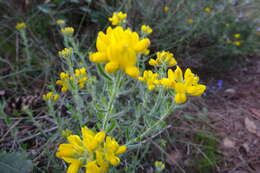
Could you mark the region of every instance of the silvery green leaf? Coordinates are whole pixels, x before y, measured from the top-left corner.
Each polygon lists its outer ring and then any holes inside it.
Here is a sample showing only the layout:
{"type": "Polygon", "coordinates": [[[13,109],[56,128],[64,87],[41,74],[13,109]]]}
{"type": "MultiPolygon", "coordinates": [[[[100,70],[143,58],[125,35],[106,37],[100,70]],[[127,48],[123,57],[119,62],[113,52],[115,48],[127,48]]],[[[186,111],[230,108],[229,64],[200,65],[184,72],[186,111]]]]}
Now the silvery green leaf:
{"type": "Polygon", "coordinates": [[[113,119],[112,119],[110,123],[110,125],[107,130],[107,133],[111,132],[115,129],[117,125],[117,121],[113,119]]]}
{"type": "Polygon", "coordinates": [[[38,8],[41,12],[48,14],[52,12],[51,7],[54,7],[56,5],[52,4],[44,4],[42,5],[38,5],[37,9],[38,8]]]}
{"type": "Polygon", "coordinates": [[[1,173],[26,173],[31,172],[33,168],[33,164],[31,160],[27,159],[25,155],[21,153],[17,152],[8,153],[4,152],[1,152],[0,155],[0,167],[1,173]]]}
{"type": "Polygon", "coordinates": [[[101,77],[102,76],[104,78],[109,79],[107,80],[113,81],[113,79],[105,72],[103,67],[99,64],[97,64],[97,70],[101,77]]]}

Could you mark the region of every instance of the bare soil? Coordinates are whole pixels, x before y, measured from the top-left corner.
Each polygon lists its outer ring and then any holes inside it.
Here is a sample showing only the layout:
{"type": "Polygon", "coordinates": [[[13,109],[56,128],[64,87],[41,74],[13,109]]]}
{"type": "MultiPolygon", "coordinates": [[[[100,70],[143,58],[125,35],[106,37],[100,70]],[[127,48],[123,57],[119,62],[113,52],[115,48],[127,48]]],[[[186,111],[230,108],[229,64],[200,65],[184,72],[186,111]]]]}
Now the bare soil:
{"type": "Polygon", "coordinates": [[[223,88],[209,94],[204,105],[208,108],[212,126],[220,137],[221,139],[220,151],[223,153],[224,157],[223,156],[224,163],[218,168],[218,172],[225,173],[260,173],[260,58],[249,59],[247,65],[243,68],[237,69],[228,73],[219,75],[223,81],[223,88]]]}

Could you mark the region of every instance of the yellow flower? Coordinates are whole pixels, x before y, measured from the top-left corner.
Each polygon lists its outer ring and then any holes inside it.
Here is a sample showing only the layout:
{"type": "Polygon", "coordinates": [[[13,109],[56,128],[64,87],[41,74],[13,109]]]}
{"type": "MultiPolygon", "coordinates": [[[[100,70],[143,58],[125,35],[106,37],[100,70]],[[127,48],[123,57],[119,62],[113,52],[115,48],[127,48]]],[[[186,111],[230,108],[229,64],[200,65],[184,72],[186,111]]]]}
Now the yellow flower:
{"type": "Polygon", "coordinates": [[[118,155],[122,154],[126,151],[127,147],[125,146],[120,146],[115,139],[106,135],[103,131],[97,133],[91,130],[86,127],[82,127],[81,130],[82,135],[82,139],[77,135],[70,135],[67,137],[68,143],[62,144],[59,145],[57,154],[55,155],[59,158],[70,164],[67,172],[73,173],[77,173],[81,167],[85,167],[87,173],[104,173],[108,171],[110,165],[115,166],[119,164],[120,162],[118,155]]]}
{"type": "Polygon", "coordinates": [[[58,25],[64,25],[65,24],[65,20],[59,19],[56,21],[57,26],[58,25]]]}
{"type": "Polygon", "coordinates": [[[234,41],[233,43],[234,45],[239,47],[240,45],[241,47],[242,41],[234,41]]]}
{"type": "Polygon", "coordinates": [[[73,49],[71,48],[65,48],[57,53],[60,55],[58,56],[63,57],[70,57],[72,55],[73,49]]]}
{"type": "Polygon", "coordinates": [[[87,83],[88,78],[86,72],[86,68],[82,68],[78,69],[75,69],[75,73],[74,73],[78,84],[80,89],[84,88],[86,81],[87,83]]]}
{"type": "Polygon", "coordinates": [[[211,13],[212,11],[212,9],[207,7],[203,9],[205,10],[204,11],[208,13],[211,13]]]}
{"type": "Polygon", "coordinates": [[[235,39],[236,38],[237,39],[241,37],[241,34],[238,33],[233,35],[235,39]]]}
{"type": "Polygon", "coordinates": [[[70,76],[69,74],[65,72],[61,72],[60,75],[60,80],[58,80],[57,79],[56,84],[62,86],[61,91],[63,92],[67,92],[69,88],[70,82],[69,84],[70,80],[70,76]]]}
{"type": "Polygon", "coordinates": [[[158,52],[156,53],[157,57],[156,59],[151,59],[149,60],[149,64],[153,66],[163,65],[164,64],[168,66],[175,66],[177,63],[176,59],[174,58],[173,54],[167,51],[161,51],[163,52],[158,52]]]}
{"type": "Polygon", "coordinates": [[[80,168],[82,165],[82,161],[71,158],[63,158],[64,161],[70,164],[67,170],[67,173],[77,173],[80,168]]]}
{"type": "Polygon", "coordinates": [[[48,92],[48,93],[43,95],[43,99],[46,101],[52,101],[56,102],[59,98],[59,95],[57,94],[52,93],[54,92],[48,92]]]}
{"type": "Polygon", "coordinates": [[[165,169],[165,164],[163,162],[159,161],[155,161],[155,163],[154,163],[157,170],[160,172],[165,169]]]}
{"type": "Polygon", "coordinates": [[[118,156],[116,156],[122,154],[126,151],[127,147],[125,146],[119,146],[119,145],[116,140],[108,136],[107,135],[106,140],[104,144],[104,154],[105,158],[111,165],[116,166],[120,163],[120,160],[118,156]]]}
{"type": "Polygon", "coordinates": [[[27,26],[24,22],[20,22],[22,23],[17,23],[16,25],[16,29],[19,30],[25,29],[27,26]]]}
{"type": "Polygon", "coordinates": [[[181,103],[185,103],[187,99],[187,94],[193,96],[201,96],[204,92],[206,90],[206,86],[201,84],[198,84],[199,78],[194,74],[193,74],[189,68],[185,70],[184,76],[183,78],[183,73],[181,69],[177,66],[176,70],[173,72],[170,68],[168,71],[168,78],[164,78],[160,80],[160,84],[168,88],[170,88],[174,90],[175,92],[175,97],[174,99],[177,104],[181,103]]]}
{"type": "Polygon", "coordinates": [[[147,38],[140,40],[139,36],[136,32],[132,32],[129,28],[124,30],[120,25],[115,28],[110,27],[105,31],[107,33],[99,32],[98,37],[96,43],[97,52],[93,53],[90,53],[90,61],[97,63],[102,63],[102,62],[106,63],[105,69],[108,73],[112,73],[119,69],[123,70],[126,74],[132,77],[137,78],[139,75],[139,70],[136,66],[138,55],[147,53],[149,49],[147,49],[150,44],[150,40],[147,38]]]}
{"type": "Polygon", "coordinates": [[[228,23],[226,23],[225,26],[228,27],[231,25],[228,23]]]}
{"type": "Polygon", "coordinates": [[[169,6],[166,6],[163,8],[164,12],[168,12],[170,10],[169,6]]]}
{"type": "Polygon", "coordinates": [[[138,80],[143,81],[145,81],[147,84],[149,90],[153,90],[156,86],[157,85],[159,84],[159,80],[157,79],[159,75],[160,74],[154,73],[153,72],[149,70],[150,71],[144,71],[143,76],[144,77],[139,77],[138,80]]]}
{"type": "Polygon", "coordinates": [[[61,29],[62,34],[69,36],[72,36],[74,32],[74,28],[70,27],[66,27],[61,29]]]}
{"type": "Polygon", "coordinates": [[[120,12],[116,13],[117,12],[113,13],[113,16],[109,18],[109,20],[112,24],[113,25],[120,25],[124,23],[126,23],[126,19],[127,15],[128,14],[120,12]]]}
{"type": "Polygon", "coordinates": [[[60,79],[56,81],[56,84],[62,86],[61,91],[63,92],[67,92],[69,88],[70,89],[72,84],[75,83],[80,89],[84,88],[86,83],[88,79],[86,71],[86,68],[82,67],[84,68],[75,69],[74,71],[74,74],[70,75],[69,74],[65,72],[61,72],[60,75],[60,79]]]}
{"type": "Polygon", "coordinates": [[[186,22],[189,23],[193,23],[193,19],[187,19],[186,22]]]}
{"type": "Polygon", "coordinates": [[[142,33],[146,35],[153,33],[151,32],[153,31],[151,27],[147,25],[142,25],[141,28],[142,33]]]}

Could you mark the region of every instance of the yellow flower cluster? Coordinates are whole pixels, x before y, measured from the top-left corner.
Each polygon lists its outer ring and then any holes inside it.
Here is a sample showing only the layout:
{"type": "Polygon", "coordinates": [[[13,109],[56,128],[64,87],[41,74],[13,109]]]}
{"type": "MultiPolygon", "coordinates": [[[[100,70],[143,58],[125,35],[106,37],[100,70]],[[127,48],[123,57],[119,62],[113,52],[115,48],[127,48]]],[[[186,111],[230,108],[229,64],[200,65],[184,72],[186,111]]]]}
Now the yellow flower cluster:
{"type": "Polygon", "coordinates": [[[235,39],[236,38],[237,39],[241,37],[241,34],[238,33],[233,35],[235,39]]]}
{"type": "Polygon", "coordinates": [[[193,23],[194,22],[193,19],[187,19],[186,22],[189,23],[193,23]]]}
{"type": "Polygon", "coordinates": [[[212,9],[208,7],[204,8],[204,11],[208,13],[211,13],[212,11],[212,9]]]}
{"type": "Polygon", "coordinates": [[[157,58],[155,59],[150,59],[149,62],[150,65],[155,66],[164,65],[164,64],[168,66],[175,66],[177,63],[176,59],[174,58],[173,54],[167,51],[163,51],[161,52],[157,52],[157,58]]]}
{"type": "Polygon", "coordinates": [[[242,42],[243,41],[235,41],[234,40],[233,45],[237,46],[241,46],[242,42]]]}
{"type": "Polygon", "coordinates": [[[74,32],[74,28],[72,27],[63,27],[65,28],[61,28],[61,33],[68,36],[72,36],[74,32]]]}
{"type": "Polygon", "coordinates": [[[173,72],[170,68],[168,71],[168,78],[164,78],[160,80],[161,85],[174,90],[175,92],[175,99],[174,97],[175,103],[185,103],[187,99],[186,93],[192,96],[201,96],[204,92],[206,90],[206,86],[201,84],[198,84],[199,78],[199,77],[192,73],[190,69],[189,68],[185,70],[184,76],[183,78],[183,73],[181,69],[177,66],[176,70],[173,72]]]}
{"type": "MultiPolygon", "coordinates": [[[[233,41],[233,45],[238,46],[238,47],[241,46],[241,45],[243,41],[241,40],[235,40],[237,41],[233,41]]],[[[239,33],[235,34],[232,36],[236,39],[237,39],[241,38],[241,34],[239,33]]]]}
{"type": "Polygon", "coordinates": [[[127,15],[128,14],[120,12],[116,13],[117,12],[113,13],[113,16],[109,18],[109,20],[112,24],[113,25],[120,25],[124,23],[126,23],[126,19],[127,15]]]}
{"type": "Polygon", "coordinates": [[[157,79],[159,76],[159,74],[158,73],[154,73],[150,70],[148,71],[144,71],[143,76],[144,77],[139,77],[138,80],[142,81],[146,81],[147,85],[149,90],[153,90],[156,86],[157,85],[159,84],[159,80],[157,79]]]}
{"type": "Polygon", "coordinates": [[[62,159],[66,162],[70,164],[67,171],[69,173],[77,173],[81,167],[85,167],[87,173],[104,173],[108,171],[110,165],[116,166],[120,163],[120,159],[118,155],[122,154],[127,150],[127,146],[120,146],[116,140],[110,136],[106,136],[105,132],[102,131],[97,133],[91,130],[86,127],[82,127],[81,130],[82,135],[82,139],[77,135],[68,135],[67,139],[69,143],[61,144],[59,145],[58,150],[56,154],[57,157],[62,159]]]}
{"type": "Polygon", "coordinates": [[[59,19],[56,21],[57,26],[58,25],[64,25],[65,24],[65,20],[59,19]]]}
{"type": "Polygon", "coordinates": [[[198,84],[199,80],[199,76],[198,78],[195,74],[193,74],[189,68],[185,71],[184,77],[183,78],[183,73],[181,69],[177,66],[176,70],[174,71],[173,72],[170,68],[168,71],[168,76],[169,77],[165,78],[158,79],[159,75],[158,73],[155,73],[149,70],[150,71],[144,71],[143,76],[138,78],[140,81],[144,81],[147,85],[149,90],[152,90],[157,88],[155,87],[162,86],[171,89],[175,91],[175,95],[174,99],[175,103],[179,104],[181,103],[185,103],[187,99],[187,94],[193,96],[201,96],[204,92],[206,90],[206,86],[201,84],[198,84]]]}
{"type": "Polygon", "coordinates": [[[90,53],[90,59],[92,62],[99,63],[106,62],[105,69],[108,73],[112,73],[119,69],[123,70],[128,75],[135,78],[139,77],[139,70],[136,66],[137,60],[139,54],[145,54],[149,53],[148,48],[150,44],[150,40],[148,38],[140,39],[138,33],[134,32],[129,29],[124,29],[120,26],[113,28],[109,27],[105,32],[107,33],[99,32],[96,43],[97,52],[93,53],[90,53]]]}
{"type": "Polygon", "coordinates": [[[164,12],[168,12],[170,10],[169,6],[166,6],[163,8],[164,12]]]}
{"type": "Polygon", "coordinates": [[[65,48],[57,53],[60,55],[58,56],[62,57],[67,58],[65,57],[70,57],[72,55],[73,51],[73,49],[71,48],[65,48]]]}
{"type": "Polygon", "coordinates": [[[69,88],[70,82],[70,76],[69,74],[65,72],[61,72],[60,75],[60,80],[58,80],[57,79],[56,84],[62,86],[61,91],[63,92],[67,92],[69,88]]]}
{"type": "Polygon", "coordinates": [[[78,69],[75,69],[75,70],[74,74],[79,86],[79,88],[82,88],[80,89],[84,88],[86,81],[87,83],[88,78],[86,72],[86,68],[82,68],[78,69]]]}
{"type": "Polygon", "coordinates": [[[86,72],[86,68],[81,68],[79,69],[75,69],[74,74],[70,75],[69,74],[65,72],[61,72],[60,75],[60,79],[56,81],[56,84],[62,86],[61,91],[63,92],[67,92],[74,80],[80,89],[84,88],[86,81],[87,83],[88,78],[86,72]]]}
{"type": "Polygon", "coordinates": [[[27,26],[24,22],[20,22],[22,23],[17,23],[16,25],[16,29],[19,30],[25,29],[27,26]]]}
{"type": "Polygon", "coordinates": [[[59,98],[59,95],[52,92],[48,92],[48,93],[43,95],[43,99],[46,101],[52,101],[56,102],[59,98]]]}
{"type": "Polygon", "coordinates": [[[147,35],[151,34],[153,30],[152,29],[150,26],[146,25],[142,25],[141,28],[142,33],[146,35],[147,35]]]}
{"type": "Polygon", "coordinates": [[[164,169],[165,169],[165,164],[161,161],[155,161],[155,163],[154,163],[157,170],[160,172],[164,169]]]}

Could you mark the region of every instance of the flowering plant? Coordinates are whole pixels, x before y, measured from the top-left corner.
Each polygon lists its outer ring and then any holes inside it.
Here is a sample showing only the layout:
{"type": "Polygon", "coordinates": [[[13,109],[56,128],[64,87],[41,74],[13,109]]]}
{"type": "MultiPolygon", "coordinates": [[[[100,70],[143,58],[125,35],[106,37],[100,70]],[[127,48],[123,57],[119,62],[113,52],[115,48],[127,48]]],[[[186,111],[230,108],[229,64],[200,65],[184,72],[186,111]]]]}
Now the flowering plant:
{"type": "Polygon", "coordinates": [[[77,41],[73,36],[74,29],[70,27],[61,28],[61,32],[64,37],[64,44],[66,48],[58,53],[64,61],[66,68],[60,74],[60,78],[56,82],[63,94],[57,95],[58,91],[52,91],[42,97],[48,102],[49,109],[54,116],[56,121],[60,119],[55,115],[54,106],[59,103],[65,103],[66,107],[70,108],[69,114],[74,121],[60,125],[59,129],[65,134],[64,128],[74,127],[81,128],[82,138],[78,135],[66,135],[68,143],[59,144],[56,156],[62,159],[69,164],[67,172],[76,173],[83,167],[87,173],[102,173],[106,172],[113,166],[120,165],[121,161],[119,156],[129,150],[141,147],[147,137],[165,129],[165,124],[164,120],[171,115],[177,104],[186,103],[188,95],[193,96],[201,96],[207,87],[199,83],[199,78],[189,69],[186,70],[184,75],[172,53],[164,51],[156,53],[157,58],[148,58],[151,41],[147,36],[153,31],[149,26],[143,25],[140,34],[127,27],[126,14],[119,12],[109,19],[115,27],[108,27],[105,32],[99,32],[96,42],[96,52],[88,52],[90,62],[85,61],[78,65],[77,60],[83,58],[83,54],[77,46],[77,41]],[[146,71],[145,65],[146,60],[155,69],[146,71]],[[86,94],[91,98],[91,102],[86,102],[86,94]],[[96,66],[97,71],[92,70],[96,66]]]}

